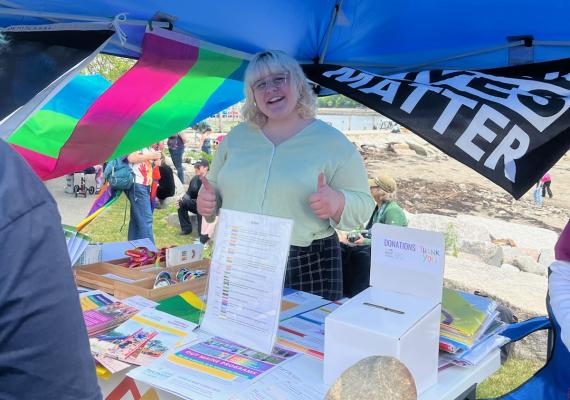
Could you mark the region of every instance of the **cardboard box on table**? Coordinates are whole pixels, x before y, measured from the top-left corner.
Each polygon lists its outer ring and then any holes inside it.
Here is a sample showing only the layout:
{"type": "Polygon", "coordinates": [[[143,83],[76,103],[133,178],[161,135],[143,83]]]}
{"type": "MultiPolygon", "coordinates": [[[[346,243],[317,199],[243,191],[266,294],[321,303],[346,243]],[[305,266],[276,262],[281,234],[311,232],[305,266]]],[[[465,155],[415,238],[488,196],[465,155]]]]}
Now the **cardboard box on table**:
{"type": "MultiPolygon", "coordinates": [[[[74,268],[74,272],[77,285],[89,288],[102,290],[120,299],[132,296],[139,295],[151,300],[157,301],[187,291],[191,291],[200,296],[204,294],[208,279],[207,274],[195,279],[177,283],[164,287],[154,288],[155,279],[158,273],[166,271],[174,278],[177,272],[182,268],[193,270],[204,270],[209,272],[210,260],[201,260],[203,245],[193,244],[166,249],[166,262],[160,262],[160,265],[145,265],[134,268],[126,268],[130,259],[126,258],[91,264],[74,268]]],[[[112,245],[124,245],[121,243],[112,245]]]]}
{"type": "Polygon", "coordinates": [[[370,287],[348,301],[328,316],[325,321],[325,341],[324,380],[326,384],[331,384],[348,368],[363,358],[376,355],[392,356],[403,362],[414,376],[418,395],[437,382],[438,349],[445,249],[444,236],[438,233],[376,223],[372,229],[372,247],[370,287]]]}

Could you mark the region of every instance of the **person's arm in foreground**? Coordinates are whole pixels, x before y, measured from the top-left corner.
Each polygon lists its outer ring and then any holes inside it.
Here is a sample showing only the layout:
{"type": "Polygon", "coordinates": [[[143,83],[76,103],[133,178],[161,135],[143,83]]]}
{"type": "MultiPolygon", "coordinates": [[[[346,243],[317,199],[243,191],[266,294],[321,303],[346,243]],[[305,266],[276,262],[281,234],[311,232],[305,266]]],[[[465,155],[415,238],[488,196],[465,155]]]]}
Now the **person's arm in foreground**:
{"type": "Polygon", "coordinates": [[[143,154],[144,153],[138,152],[134,152],[128,155],[127,159],[130,163],[134,164],[143,162],[148,161],[158,160],[159,161],[161,157],[161,151],[152,150],[148,152],[143,154]]]}
{"type": "Polygon", "coordinates": [[[0,327],[0,399],[12,399],[99,400],[101,395],[96,379],[94,362],[90,352],[86,329],[80,307],[59,215],[54,200],[23,160],[3,143],[0,143],[0,183],[4,189],[0,193],[0,201],[3,206],[0,212],[0,245],[3,261],[0,271],[0,327]]]}
{"type": "Polygon", "coordinates": [[[570,351],[570,220],[560,236],[555,246],[555,262],[551,264],[550,268],[549,287],[550,303],[553,313],[561,328],[561,339],[566,346],[570,351]]]}
{"type": "Polygon", "coordinates": [[[561,327],[561,339],[566,346],[570,351],[570,262],[556,261],[550,267],[551,273],[549,279],[549,283],[550,303],[555,317],[561,327]]]}

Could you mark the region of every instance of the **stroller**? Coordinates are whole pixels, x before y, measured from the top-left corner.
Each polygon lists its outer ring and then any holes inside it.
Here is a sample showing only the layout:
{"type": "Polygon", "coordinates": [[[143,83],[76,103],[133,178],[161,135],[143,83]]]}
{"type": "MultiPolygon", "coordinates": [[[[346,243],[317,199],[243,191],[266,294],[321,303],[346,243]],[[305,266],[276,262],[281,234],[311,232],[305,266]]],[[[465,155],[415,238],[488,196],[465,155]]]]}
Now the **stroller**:
{"type": "MultiPolygon", "coordinates": [[[[86,199],[87,193],[93,195],[99,189],[92,185],[88,186],[86,176],[87,175],[97,174],[97,168],[93,167],[89,167],[84,170],[79,172],[75,172],[79,175],[79,184],[73,184],[73,193],[75,197],[82,196],[86,199]]],[[[72,177],[76,174],[71,174],[72,177]]]]}

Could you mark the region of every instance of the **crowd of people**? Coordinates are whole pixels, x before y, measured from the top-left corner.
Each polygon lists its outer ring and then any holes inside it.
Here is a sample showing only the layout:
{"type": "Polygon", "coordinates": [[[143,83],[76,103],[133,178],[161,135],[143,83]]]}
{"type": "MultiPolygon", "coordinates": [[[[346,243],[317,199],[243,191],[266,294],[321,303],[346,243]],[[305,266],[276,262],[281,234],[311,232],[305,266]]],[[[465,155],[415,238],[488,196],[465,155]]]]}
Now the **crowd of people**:
{"type": "MultiPolygon", "coordinates": [[[[176,185],[173,168],[167,164],[164,152],[164,143],[159,143],[129,154],[125,159],[129,164],[134,173],[134,186],[125,192],[130,202],[130,216],[128,232],[128,240],[133,240],[147,238],[154,242],[153,223],[153,209],[165,207],[167,199],[176,195],[176,185]]],[[[190,235],[193,231],[189,212],[195,214],[197,219],[196,234],[200,242],[204,244],[209,240],[209,235],[201,233],[202,219],[196,208],[196,199],[202,183],[200,178],[208,172],[209,162],[205,159],[199,159],[193,163],[195,174],[190,180],[186,193],[174,201],[178,210],[178,214],[182,235],[190,235]]],[[[184,155],[187,139],[181,132],[168,138],[166,142],[166,146],[173,165],[176,170],[176,176],[181,184],[185,184],[184,155]]],[[[201,138],[198,148],[206,155],[211,155],[218,141],[212,141],[213,149],[210,144],[211,128],[207,127],[200,132],[201,138]]]]}

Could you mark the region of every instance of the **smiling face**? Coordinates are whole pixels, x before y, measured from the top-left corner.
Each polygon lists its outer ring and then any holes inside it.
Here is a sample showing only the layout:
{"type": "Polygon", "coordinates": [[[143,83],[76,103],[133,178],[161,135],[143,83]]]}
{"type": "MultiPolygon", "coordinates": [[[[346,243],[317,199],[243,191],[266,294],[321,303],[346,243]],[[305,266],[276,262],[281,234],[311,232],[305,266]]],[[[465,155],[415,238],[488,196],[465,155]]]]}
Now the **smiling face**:
{"type": "Polygon", "coordinates": [[[275,72],[267,71],[252,83],[251,87],[258,109],[270,120],[282,120],[297,116],[296,109],[299,96],[297,92],[292,86],[289,72],[281,71],[275,72]]]}

